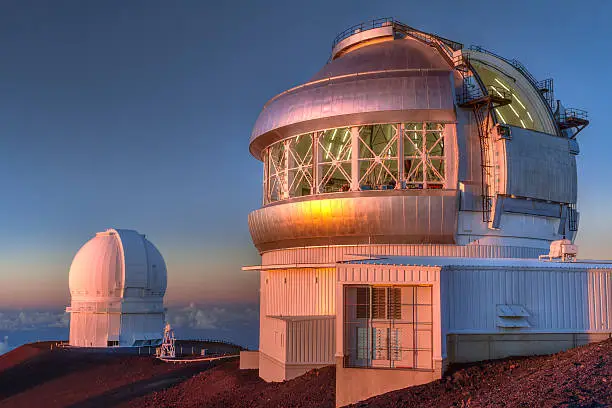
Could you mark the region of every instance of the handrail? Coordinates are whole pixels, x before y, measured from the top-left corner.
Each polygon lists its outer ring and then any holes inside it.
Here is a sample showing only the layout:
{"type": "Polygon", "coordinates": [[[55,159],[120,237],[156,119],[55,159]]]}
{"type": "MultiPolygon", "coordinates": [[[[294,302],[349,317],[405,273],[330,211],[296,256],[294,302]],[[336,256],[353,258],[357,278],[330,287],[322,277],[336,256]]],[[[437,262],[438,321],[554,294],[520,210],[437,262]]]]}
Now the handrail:
{"type": "Polygon", "coordinates": [[[336,36],[332,44],[332,49],[343,40],[355,34],[365,31],[377,28],[390,26],[397,27],[409,32],[414,36],[422,36],[421,39],[428,42],[434,39],[442,43],[453,50],[458,50],[462,48],[462,44],[442,37],[413,28],[391,17],[385,17],[371,20],[354,25],[344,30],[336,36]]]}
{"type": "Polygon", "coordinates": [[[575,120],[588,120],[588,112],[584,110],[580,109],[572,108],[565,108],[564,112],[559,115],[559,121],[564,122],[575,120]]]}
{"type": "Polygon", "coordinates": [[[540,83],[543,81],[538,81],[527,69],[521,62],[516,59],[509,59],[482,47],[477,45],[473,45],[469,47],[471,50],[488,54],[496,57],[506,62],[511,65],[524,75],[528,80],[536,89],[540,89],[540,83]]]}
{"type": "Polygon", "coordinates": [[[463,104],[477,99],[484,98],[488,96],[497,97],[510,100],[512,98],[512,94],[498,87],[491,85],[486,85],[484,89],[479,86],[470,87],[465,81],[464,84],[461,96],[459,99],[459,104],[463,104]]]}
{"type": "Polygon", "coordinates": [[[480,46],[473,45],[468,49],[475,51],[485,53],[491,55],[504,61],[512,66],[519,71],[537,91],[541,99],[548,108],[550,114],[554,116],[554,106],[550,103],[554,101],[547,100],[547,99],[541,91],[544,87],[546,80],[538,81],[527,69],[521,62],[516,59],[509,59],[491,51],[480,46]]]}
{"type": "Polygon", "coordinates": [[[395,20],[392,18],[389,17],[385,18],[381,18],[375,19],[357,24],[350,27],[346,29],[337,35],[334,40],[332,44],[332,49],[341,41],[351,36],[360,32],[391,25],[395,20]]]}

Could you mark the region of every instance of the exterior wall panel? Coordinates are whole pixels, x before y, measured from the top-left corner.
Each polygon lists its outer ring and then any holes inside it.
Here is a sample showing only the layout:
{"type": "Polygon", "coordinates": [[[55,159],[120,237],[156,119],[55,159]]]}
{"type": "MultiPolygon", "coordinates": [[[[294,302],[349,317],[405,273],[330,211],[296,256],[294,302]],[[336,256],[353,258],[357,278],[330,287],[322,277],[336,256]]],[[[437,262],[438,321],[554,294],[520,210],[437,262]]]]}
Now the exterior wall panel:
{"type": "Polygon", "coordinates": [[[568,139],[516,127],[512,127],[512,139],[506,142],[508,179],[507,184],[507,194],[524,197],[528,197],[565,203],[575,203],[577,196],[577,173],[575,156],[570,153],[568,139]]]}
{"type": "Polygon", "coordinates": [[[249,227],[254,244],[261,251],[291,247],[322,245],[338,245],[368,242],[379,244],[423,244],[428,243],[453,244],[456,230],[458,207],[458,190],[403,190],[402,191],[372,192],[339,193],[327,196],[307,196],[303,199],[279,202],[254,211],[249,214],[249,227]]]}
{"type": "Polygon", "coordinates": [[[308,319],[292,321],[287,322],[288,337],[287,352],[287,364],[334,364],[335,326],[335,319],[327,317],[322,319],[308,319]]]}
{"type": "Polygon", "coordinates": [[[449,267],[442,272],[442,296],[449,298],[444,313],[448,314],[446,329],[448,333],[502,333],[535,332],[612,332],[612,318],[609,313],[612,308],[612,272],[608,270],[517,269],[461,269],[449,267]],[[514,304],[524,306],[530,315],[527,319],[531,327],[516,329],[504,329],[496,325],[496,308],[497,304],[514,304]]]}
{"type": "Polygon", "coordinates": [[[289,265],[300,264],[332,263],[344,260],[350,255],[411,256],[444,256],[490,258],[536,258],[547,251],[537,248],[488,245],[468,245],[462,246],[429,244],[431,245],[405,245],[383,244],[367,245],[326,246],[310,247],[302,247],[268,251],[262,253],[262,265],[274,265],[285,264],[289,265]]]}
{"type": "Polygon", "coordinates": [[[327,316],[335,314],[335,273],[333,268],[320,268],[318,269],[291,269],[268,271],[262,271],[262,291],[265,297],[265,307],[264,311],[266,316],[327,316]]]}

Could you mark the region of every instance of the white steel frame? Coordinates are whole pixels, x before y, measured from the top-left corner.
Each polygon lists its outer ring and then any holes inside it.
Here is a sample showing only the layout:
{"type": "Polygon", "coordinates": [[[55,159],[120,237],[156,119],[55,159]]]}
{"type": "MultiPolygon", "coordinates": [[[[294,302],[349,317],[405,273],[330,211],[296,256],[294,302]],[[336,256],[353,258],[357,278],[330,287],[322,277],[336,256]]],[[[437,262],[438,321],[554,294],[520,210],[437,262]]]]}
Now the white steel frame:
{"type": "Polygon", "coordinates": [[[377,124],[335,128],[293,136],[270,145],[263,152],[264,171],[263,180],[263,191],[264,205],[277,201],[302,196],[304,188],[309,191],[307,195],[343,191],[361,191],[367,189],[377,189],[444,188],[446,184],[446,162],[444,154],[444,141],[447,125],[436,122],[417,122],[415,123],[397,123],[377,124]],[[370,147],[364,138],[364,129],[372,126],[373,133],[381,130],[385,126],[391,126],[392,135],[381,150],[370,147]],[[334,176],[344,178],[345,184],[331,183],[334,176]],[[410,168],[405,169],[406,160],[410,160],[410,168]],[[434,160],[442,166],[441,172],[435,164],[434,160]],[[442,151],[439,155],[433,156],[435,151],[442,151]],[[428,136],[431,142],[428,147],[428,136]],[[309,141],[306,148],[305,140],[309,141]]]}

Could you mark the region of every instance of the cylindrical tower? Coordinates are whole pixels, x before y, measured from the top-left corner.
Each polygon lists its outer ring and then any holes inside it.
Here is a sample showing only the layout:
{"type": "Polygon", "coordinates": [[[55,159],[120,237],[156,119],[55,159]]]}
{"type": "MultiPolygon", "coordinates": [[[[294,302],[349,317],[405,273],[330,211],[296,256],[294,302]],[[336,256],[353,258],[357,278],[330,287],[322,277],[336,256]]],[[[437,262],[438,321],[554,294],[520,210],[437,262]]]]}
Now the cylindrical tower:
{"type": "Polygon", "coordinates": [[[576,195],[575,135],[582,127],[568,125],[567,116],[572,114],[553,99],[552,80],[537,82],[518,61],[508,60],[478,47],[465,51],[461,44],[425,33],[389,18],[353,26],[335,38],[329,62],[309,81],[277,95],[267,103],[256,121],[250,140],[250,153],[263,163],[263,206],[249,214],[249,225],[254,244],[262,255],[261,294],[260,374],[266,379],[281,380],[318,364],[333,364],[333,349],[318,348],[316,339],[334,334],[335,263],[358,256],[395,255],[532,258],[547,252],[551,241],[565,237],[572,239],[577,226],[576,195]],[[297,343],[313,341],[312,355],[293,355],[297,343]]]}

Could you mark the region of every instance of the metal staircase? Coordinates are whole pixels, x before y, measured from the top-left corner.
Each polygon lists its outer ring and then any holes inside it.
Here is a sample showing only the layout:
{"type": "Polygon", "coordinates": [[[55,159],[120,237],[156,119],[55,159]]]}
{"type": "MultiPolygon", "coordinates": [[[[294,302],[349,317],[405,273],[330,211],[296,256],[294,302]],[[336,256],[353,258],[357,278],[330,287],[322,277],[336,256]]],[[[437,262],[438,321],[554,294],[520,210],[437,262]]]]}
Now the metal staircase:
{"type": "Polygon", "coordinates": [[[494,178],[494,167],[491,163],[491,141],[490,134],[493,127],[491,111],[497,107],[509,104],[511,103],[511,95],[502,91],[495,92],[490,92],[488,87],[483,88],[475,86],[464,80],[463,87],[463,91],[459,99],[459,106],[472,109],[476,122],[479,136],[481,159],[481,186],[482,216],[483,222],[490,223],[495,191],[491,188],[494,178]]]}

